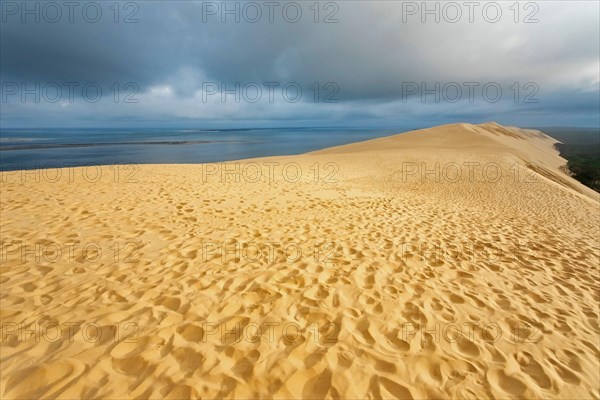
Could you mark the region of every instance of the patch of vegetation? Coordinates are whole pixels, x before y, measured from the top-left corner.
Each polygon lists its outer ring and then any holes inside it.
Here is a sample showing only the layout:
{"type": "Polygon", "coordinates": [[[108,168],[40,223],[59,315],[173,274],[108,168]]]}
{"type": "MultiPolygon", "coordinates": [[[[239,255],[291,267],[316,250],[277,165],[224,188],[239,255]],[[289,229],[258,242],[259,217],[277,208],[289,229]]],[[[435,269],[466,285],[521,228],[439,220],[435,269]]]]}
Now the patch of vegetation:
{"type": "Polygon", "coordinates": [[[600,193],[600,157],[583,157],[575,156],[568,158],[563,155],[563,157],[567,158],[568,162],[567,166],[569,170],[573,175],[573,177],[585,185],[600,193]]]}
{"type": "Polygon", "coordinates": [[[542,131],[563,143],[557,144],[560,155],[568,161],[567,166],[573,177],[585,185],[600,193],[600,130],[596,128],[538,128],[542,131]]]}

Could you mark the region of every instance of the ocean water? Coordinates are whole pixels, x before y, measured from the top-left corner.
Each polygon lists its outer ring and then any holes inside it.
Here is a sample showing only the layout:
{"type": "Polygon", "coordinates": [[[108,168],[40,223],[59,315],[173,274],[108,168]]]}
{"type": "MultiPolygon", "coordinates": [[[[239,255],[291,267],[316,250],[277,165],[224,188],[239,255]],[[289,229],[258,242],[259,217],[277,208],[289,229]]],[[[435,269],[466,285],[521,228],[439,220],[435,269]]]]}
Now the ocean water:
{"type": "Polygon", "coordinates": [[[280,128],[258,129],[73,129],[56,129],[4,129],[0,131],[0,168],[5,171],[26,169],[51,168],[76,165],[81,166],[123,164],[188,164],[225,161],[258,157],[281,155],[294,155],[325,148],[395,134],[403,130],[336,128],[280,128]]]}

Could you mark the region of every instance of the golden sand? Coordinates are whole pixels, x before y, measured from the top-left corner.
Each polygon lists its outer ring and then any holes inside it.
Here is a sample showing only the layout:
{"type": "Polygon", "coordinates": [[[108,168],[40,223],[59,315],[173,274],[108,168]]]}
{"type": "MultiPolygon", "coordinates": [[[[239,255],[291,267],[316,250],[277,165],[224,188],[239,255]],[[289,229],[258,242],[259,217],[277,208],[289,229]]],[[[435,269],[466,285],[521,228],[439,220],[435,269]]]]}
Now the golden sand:
{"type": "Polygon", "coordinates": [[[118,166],[2,173],[1,202],[1,398],[8,398],[507,398],[600,398],[599,302],[600,226],[599,196],[567,175],[551,139],[540,132],[489,125],[450,125],[288,157],[274,157],[219,164],[118,166]]]}

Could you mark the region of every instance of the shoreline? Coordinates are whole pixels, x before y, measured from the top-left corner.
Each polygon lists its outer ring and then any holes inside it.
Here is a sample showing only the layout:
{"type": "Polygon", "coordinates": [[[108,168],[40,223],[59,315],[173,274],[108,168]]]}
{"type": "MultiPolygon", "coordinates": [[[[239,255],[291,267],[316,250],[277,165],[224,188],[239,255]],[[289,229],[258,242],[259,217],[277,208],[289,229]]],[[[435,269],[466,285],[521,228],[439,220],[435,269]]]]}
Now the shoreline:
{"type": "MultiPolygon", "coordinates": [[[[60,163],[56,162],[49,162],[44,165],[39,165],[35,164],[28,167],[22,163],[3,163],[2,168],[0,172],[36,171],[41,170],[63,168],[72,168],[121,167],[126,168],[144,166],[171,165],[184,165],[188,166],[205,164],[247,162],[249,160],[259,159],[273,157],[285,157],[318,154],[322,152],[330,152],[334,149],[366,142],[393,137],[403,134],[431,129],[433,128],[425,128],[423,129],[413,129],[406,131],[390,134],[376,138],[369,138],[350,143],[313,150],[305,153],[295,154],[286,154],[268,155],[260,157],[234,158],[217,161],[209,161],[201,163],[194,162],[172,163],[128,163],[124,161],[98,164],[93,162],[87,164],[85,161],[60,163]]],[[[117,145],[179,145],[225,143],[235,143],[227,141],[199,140],[197,141],[179,141],[121,142],[81,144],[56,144],[27,146],[27,145],[4,148],[0,148],[0,152],[5,151],[28,150],[63,148],[73,147],[76,148],[90,148],[117,145]]],[[[595,190],[586,184],[584,181],[577,179],[577,174],[568,167],[569,159],[564,158],[565,162],[564,165],[559,167],[560,171],[576,180],[587,188],[593,190],[595,190]]],[[[554,150],[562,157],[559,145],[565,144],[542,131],[531,128],[527,128],[523,130],[534,132],[538,132],[551,138],[556,142],[553,145],[554,150]]],[[[591,128],[585,128],[589,130],[594,130],[591,128]]],[[[456,124],[444,125],[451,126],[456,124]]]]}

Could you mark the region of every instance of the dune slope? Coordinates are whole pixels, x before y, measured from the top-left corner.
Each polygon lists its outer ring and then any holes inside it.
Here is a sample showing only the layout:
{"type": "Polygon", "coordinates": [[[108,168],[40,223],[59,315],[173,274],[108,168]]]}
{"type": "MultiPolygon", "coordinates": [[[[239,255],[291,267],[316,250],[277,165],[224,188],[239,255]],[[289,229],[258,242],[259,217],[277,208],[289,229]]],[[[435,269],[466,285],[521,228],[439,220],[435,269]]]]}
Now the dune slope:
{"type": "Polygon", "coordinates": [[[448,125],[324,150],[300,156],[274,157],[221,164],[120,166],[1,173],[1,320],[2,326],[0,395],[4,398],[427,398],[599,398],[600,209],[598,195],[564,173],[553,139],[539,132],[488,124],[448,125]]]}

